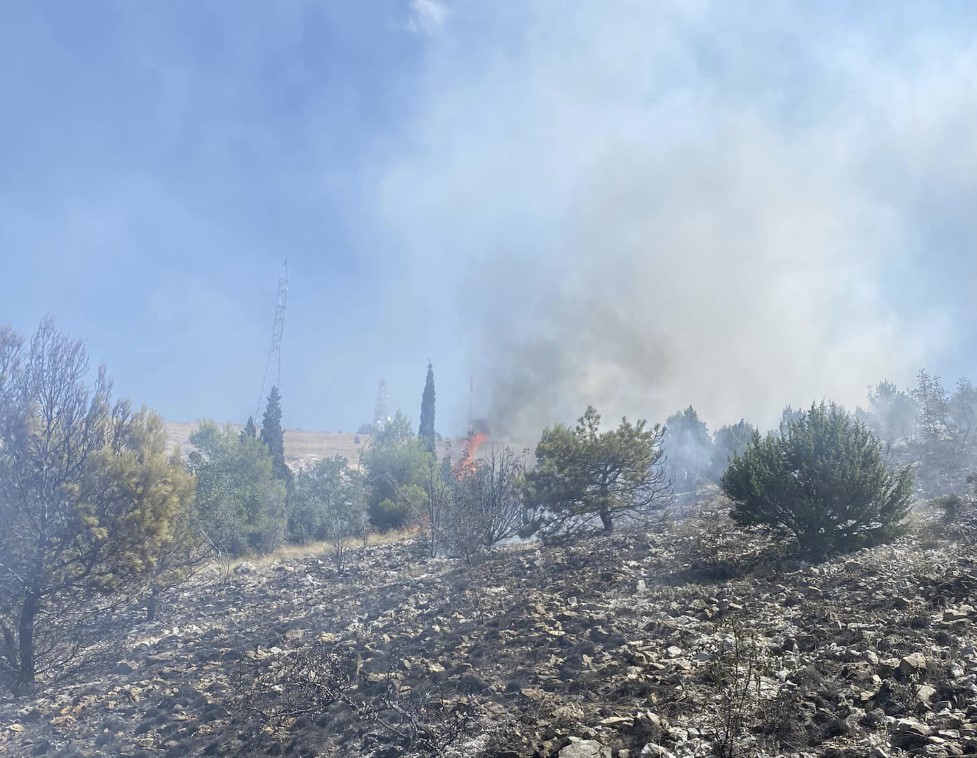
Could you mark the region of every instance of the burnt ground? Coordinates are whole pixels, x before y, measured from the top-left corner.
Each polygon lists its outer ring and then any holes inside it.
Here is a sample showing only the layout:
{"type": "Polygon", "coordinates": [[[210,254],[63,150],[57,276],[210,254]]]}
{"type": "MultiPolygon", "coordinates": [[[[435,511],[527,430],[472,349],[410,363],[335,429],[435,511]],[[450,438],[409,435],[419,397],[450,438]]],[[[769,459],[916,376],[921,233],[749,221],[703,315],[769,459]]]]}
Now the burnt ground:
{"type": "Polygon", "coordinates": [[[814,565],[799,564],[759,537],[734,533],[722,517],[708,515],[679,525],[587,538],[565,546],[526,545],[495,553],[474,569],[449,560],[424,560],[420,544],[404,542],[357,549],[346,572],[338,574],[326,555],[209,571],[170,591],[158,622],[117,619],[124,630],[113,659],[28,698],[0,700],[0,754],[13,756],[356,755],[397,756],[410,754],[587,757],[747,755],[872,756],[977,754],[976,562],[972,547],[919,535],[814,565]]]}

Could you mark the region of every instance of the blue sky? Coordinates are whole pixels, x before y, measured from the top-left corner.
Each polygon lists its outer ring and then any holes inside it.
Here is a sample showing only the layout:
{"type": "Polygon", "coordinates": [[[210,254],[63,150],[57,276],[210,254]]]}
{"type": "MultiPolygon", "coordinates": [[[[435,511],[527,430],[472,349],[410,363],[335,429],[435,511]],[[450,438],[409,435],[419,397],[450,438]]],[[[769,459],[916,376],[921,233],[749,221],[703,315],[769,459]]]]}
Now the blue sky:
{"type": "Polygon", "coordinates": [[[271,333],[276,281],[285,258],[292,274],[281,371],[286,425],[348,431],[370,417],[378,379],[388,380],[391,404],[416,418],[428,358],[436,371],[440,431],[463,430],[470,376],[476,379],[476,410],[517,434],[578,415],[585,405],[658,420],[693,402],[714,425],[743,416],[769,422],[783,405],[829,396],[857,403],[868,383],[887,376],[904,383],[924,364],[947,376],[977,375],[973,302],[977,284],[977,7],[970,3],[548,2],[425,0],[128,3],[20,2],[0,7],[0,259],[0,319],[27,333],[48,313],[108,366],[118,393],[157,408],[168,418],[243,421],[255,408],[271,333]]]}

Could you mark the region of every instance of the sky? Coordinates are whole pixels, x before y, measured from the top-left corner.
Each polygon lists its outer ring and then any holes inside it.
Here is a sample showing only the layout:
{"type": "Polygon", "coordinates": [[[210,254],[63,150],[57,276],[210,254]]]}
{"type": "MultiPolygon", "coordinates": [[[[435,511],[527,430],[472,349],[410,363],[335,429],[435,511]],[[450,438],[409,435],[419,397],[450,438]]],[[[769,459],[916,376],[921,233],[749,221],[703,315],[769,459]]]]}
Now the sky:
{"type": "Polygon", "coordinates": [[[435,367],[439,432],[463,434],[470,407],[503,434],[530,440],[546,424],[574,420],[591,403],[610,420],[626,415],[659,421],[691,403],[713,427],[742,418],[772,426],[783,407],[832,398],[853,407],[883,377],[904,385],[924,366],[950,380],[977,375],[977,8],[970,2],[895,3],[575,0],[247,0],[38,2],[0,4],[0,320],[28,335],[47,314],[106,365],[117,394],[158,409],[167,419],[242,422],[257,409],[272,331],[278,277],[287,259],[290,284],[280,374],[286,427],[348,432],[371,419],[379,380],[388,382],[388,410],[401,408],[416,424],[428,359],[435,367]]]}

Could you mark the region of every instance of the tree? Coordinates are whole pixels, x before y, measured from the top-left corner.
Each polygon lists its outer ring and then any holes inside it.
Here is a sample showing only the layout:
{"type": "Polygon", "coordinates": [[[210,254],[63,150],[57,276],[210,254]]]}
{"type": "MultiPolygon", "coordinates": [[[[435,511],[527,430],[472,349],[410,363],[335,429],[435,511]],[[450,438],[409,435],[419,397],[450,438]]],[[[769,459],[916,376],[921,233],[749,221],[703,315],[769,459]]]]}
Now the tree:
{"type": "Polygon", "coordinates": [[[918,407],[917,426],[921,437],[928,441],[952,441],[956,438],[957,430],[952,418],[949,396],[939,377],[928,373],[925,369],[918,371],[916,386],[911,393],[918,407]]]}
{"type": "Polygon", "coordinates": [[[742,419],[738,423],[721,427],[714,435],[714,447],[712,473],[713,480],[718,482],[721,478],[731,460],[744,452],[753,440],[754,436],[758,433],[757,428],[742,419]]]}
{"type": "Polygon", "coordinates": [[[197,520],[199,526],[218,550],[225,555],[241,555],[250,551],[269,552],[277,547],[284,533],[286,520],[284,482],[275,475],[273,459],[263,440],[237,434],[229,427],[222,429],[212,422],[204,421],[189,439],[194,449],[188,456],[189,464],[197,479],[197,520]]]}
{"type": "Polygon", "coordinates": [[[887,540],[900,533],[912,499],[913,478],[910,466],[896,471],[889,469],[879,441],[864,424],[835,404],[820,404],[781,426],[780,435],[755,436],[747,450],[732,461],[722,479],[721,486],[734,505],[731,515],[738,527],[760,527],[794,539],[804,554],[817,558],[887,540]]]}
{"type": "Polygon", "coordinates": [[[973,432],[977,421],[977,390],[969,379],[962,378],[958,380],[953,394],[949,401],[950,421],[952,425],[957,431],[956,435],[958,447],[962,456],[969,462],[972,457],[972,451],[974,444],[973,432]]]}
{"type": "Polygon", "coordinates": [[[405,526],[413,513],[418,511],[424,498],[423,484],[428,474],[428,468],[431,457],[423,448],[412,431],[409,420],[398,410],[394,417],[372,436],[362,455],[362,462],[366,469],[367,502],[370,520],[375,528],[383,530],[405,526]]]}
{"type": "Polygon", "coordinates": [[[327,540],[333,543],[333,554],[339,571],[343,568],[348,542],[354,537],[364,535],[367,524],[367,513],[362,478],[357,472],[351,469],[346,459],[340,456],[318,460],[314,466],[301,470],[296,477],[294,494],[289,507],[288,532],[290,539],[297,542],[306,542],[312,540],[327,540]]]}
{"type": "Polygon", "coordinates": [[[910,442],[915,434],[918,409],[912,397],[887,379],[868,389],[869,409],[856,414],[884,443],[892,447],[910,442]]]}
{"type": "Polygon", "coordinates": [[[795,409],[790,405],[788,405],[783,409],[781,417],[780,428],[797,420],[803,415],[804,411],[801,409],[795,409]]]}
{"type": "Polygon", "coordinates": [[[278,388],[274,385],[270,392],[262,419],[260,438],[266,445],[271,455],[274,473],[277,478],[287,483],[290,478],[290,472],[285,462],[284,443],[284,434],[282,426],[282,416],[281,399],[278,388]]]}
{"type": "Polygon", "coordinates": [[[434,453],[436,441],[435,424],[435,392],[433,368],[429,360],[427,369],[427,373],[422,398],[418,436],[428,453],[434,453]]]}
{"type": "Polygon", "coordinates": [[[87,387],[88,359],[81,342],[67,338],[50,319],[43,321],[27,347],[10,329],[0,330],[0,625],[3,669],[12,675],[16,689],[31,688],[40,674],[61,668],[76,654],[81,641],[77,634],[109,606],[143,588],[138,579],[152,569],[172,540],[171,525],[191,506],[194,480],[167,451],[162,419],[147,410],[133,412],[125,401],[111,402],[111,385],[102,366],[98,370],[93,387],[87,387]]]}
{"type": "Polygon", "coordinates": [[[707,474],[712,464],[713,454],[713,444],[706,424],[700,420],[692,405],[667,419],[663,446],[666,457],[666,468],[677,491],[695,493],[700,482],[707,474]]]}
{"type": "Polygon", "coordinates": [[[937,495],[964,489],[967,471],[966,460],[964,456],[966,444],[965,430],[961,430],[957,423],[970,424],[968,408],[970,395],[965,385],[955,394],[956,403],[951,402],[951,397],[939,378],[921,369],[917,376],[917,383],[911,394],[918,408],[916,424],[917,433],[912,446],[912,455],[919,463],[919,483],[922,491],[929,495],[937,495]]]}
{"type": "Polygon", "coordinates": [[[536,466],[525,475],[524,499],[532,514],[535,526],[544,533],[569,533],[589,525],[597,517],[605,531],[610,531],[618,515],[640,516],[669,502],[670,492],[663,466],[663,430],[658,424],[648,430],[643,419],[632,425],[625,417],[617,429],[600,433],[600,414],[589,406],[574,428],[559,424],[544,430],[536,450],[536,466]]]}
{"type": "Polygon", "coordinates": [[[253,416],[249,416],[245,427],[242,429],[241,434],[242,439],[246,438],[255,439],[258,437],[258,431],[253,416]]]}

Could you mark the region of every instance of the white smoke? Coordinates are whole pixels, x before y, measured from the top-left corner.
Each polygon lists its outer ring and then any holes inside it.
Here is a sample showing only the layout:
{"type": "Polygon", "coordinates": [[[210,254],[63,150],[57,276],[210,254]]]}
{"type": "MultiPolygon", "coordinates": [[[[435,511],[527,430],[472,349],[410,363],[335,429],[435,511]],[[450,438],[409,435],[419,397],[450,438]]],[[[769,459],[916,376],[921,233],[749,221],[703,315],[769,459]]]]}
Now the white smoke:
{"type": "MultiPolygon", "coordinates": [[[[432,43],[426,86],[408,150],[384,167],[379,198],[381,213],[408,253],[407,285],[460,293],[441,316],[468,349],[473,370],[491,384],[490,414],[497,429],[528,437],[550,422],[571,420],[593,403],[609,421],[623,414],[660,419],[692,402],[712,427],[744,417],[765,427],[775,423],[782,407],[828,397],[851,406],[864,399],[866,385],[887,377],[904,384],[925,361],[954,343],[946,303],[934,302],[920,280],[922,225],[915,187],[940,186],[959,198],[977,187],[977,101],[973,77],[974,45],[936,50],[922,38],[909,62],[891,60],[875,49],[870,27],[819,37],[816,18],[771,9],[759,31],[724,4],[601,4],[564,14],[562,4],[534,3],[516,42],[467,53],[446,27],[443,41],[432,43]]],[[[974,222],[959,208],[955,217],[975,236],[974,222]]],[[[465,3],[452,11],[453,20],[476,11],[465,3]]]]}

